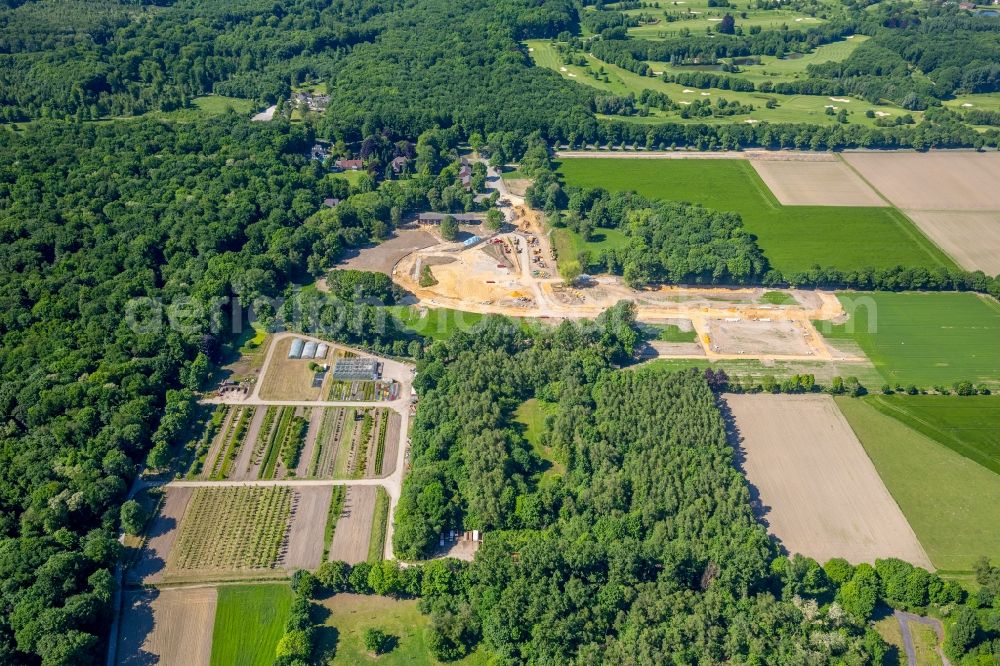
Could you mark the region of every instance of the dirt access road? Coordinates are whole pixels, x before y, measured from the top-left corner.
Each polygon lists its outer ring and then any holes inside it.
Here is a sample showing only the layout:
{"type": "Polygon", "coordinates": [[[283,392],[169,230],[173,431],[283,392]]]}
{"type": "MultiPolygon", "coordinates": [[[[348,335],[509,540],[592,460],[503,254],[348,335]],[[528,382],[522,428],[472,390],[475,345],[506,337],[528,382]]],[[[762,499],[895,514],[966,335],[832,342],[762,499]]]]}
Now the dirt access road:
{"type": "Polygon", "coordinates": [[[930,626],[934,631],[938,639],[938,643],[935,649],[942,662],[943,666],[952,666],[941,647],[944,640],[944,631],[940,621],[934,618],[919,616],[915,614],[898,610],[894,610],[893,614],[900,626],[901,635],[903,640],[908,666],[918,666],[917,656],[911,630],[910,623],[920,624],[930,626]]]}
{"type": "MultiPolygon", "coordinates": [[[[772,306],[759,300],[764,290],[756,289],[758,300],[745,298],[744,289],[710,288],[687,289],[673,287],[639,291],[627,287],[618,277],[604,276],[584,287],[566,289],[558,276],[550,241],[539,212],[526,208],[524,199],[511,194],[496,169],[488,169],[488,185],[513,204],[502,209],[516,231],[498,234],[495,238],[510,246],[518,246],[517,271],[484,252],[483,245],[465,248],[455,243],[443,243],[418,250],[402,258],[393,269],[392,279],[415,296],[417,306],[486,314],[545,319],[592,319],[622,299],[636,302],[638,320],[652,322],[674,319],[690,319],[702,350],[694,355],[708,360],[817,361],[866,362],[864,358],[830,348],[811,322],[816,321],[840,321],[847,316],[834,293],[827,292],[791,292],[795,305],[772,306]],[[419,285],[420,267],[430,265],[439,284],[426,288],[419,285]],[[537,269],[532,259],[533,248],[538,249],[547,266],[537,269]],[[751,340],[756,337],[763,341],[760,345],[725,344],[727,340],[751,340]],[[728,334],[727,329],[737,325],[758,335],[728,334]],[[796,344],[774,346],[792,335],[796,344]]],[[[838,158],[824,154],[752,151],[729,154],[640,152],[616,153],[584,152],[558,152],[557,157],[594,157],[623,156],[654,159],[677,159],[694,157],[738,157],[742,159],[781,160],[829,162],[838,158]]],[[[660,357],[691,358],[692,353],[667,353],[660,357]]]]}

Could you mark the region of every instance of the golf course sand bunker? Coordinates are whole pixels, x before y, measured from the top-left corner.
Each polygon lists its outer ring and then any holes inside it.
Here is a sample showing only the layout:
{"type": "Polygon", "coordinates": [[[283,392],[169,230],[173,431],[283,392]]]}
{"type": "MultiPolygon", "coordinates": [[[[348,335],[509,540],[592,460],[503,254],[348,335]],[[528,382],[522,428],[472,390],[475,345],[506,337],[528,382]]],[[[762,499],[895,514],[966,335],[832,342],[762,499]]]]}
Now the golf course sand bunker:
{"type": "Polygon", "coordinates": [[[751,160],[749,162],[782,205],[794,205],[870,207],[887,206],[886,202],[847,165],[838,159],[827,161],[751,160]]]}
{"type": "Polygon", "coordinates": [[[725,397],[741,439],[738,456],[752,489],[756,509],[768,526],[768,532],[778,538],[789,553],[797,552],[823,562],[835,557],[842,557],[853,563],[872,562],[877,558],[896,557],[931,570],[933,566],[899,508],[889,493],[854,433],[830,396],[822,395],[758,395],[729,395],[725,397]]]}

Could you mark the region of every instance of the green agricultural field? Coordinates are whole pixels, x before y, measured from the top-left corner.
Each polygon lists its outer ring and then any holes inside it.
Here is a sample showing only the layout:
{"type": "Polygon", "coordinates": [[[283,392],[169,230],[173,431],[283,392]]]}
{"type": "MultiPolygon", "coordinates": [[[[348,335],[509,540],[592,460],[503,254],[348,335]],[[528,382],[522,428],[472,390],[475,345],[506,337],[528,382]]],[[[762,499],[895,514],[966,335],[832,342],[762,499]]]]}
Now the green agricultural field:
{"type": "Polygon", "coordinates": [[[601,187],[611,191],[634,190],[648,197],[699,203],[711,208],[739,212],[748,230],[755,235],[772,266],[786,274],[810,269],[814,264],[846,270],[869,267],[886,268],[898,265],[954,268],[955,264],[919,232],[907,218],[893,208],[797,206],[789,207],[780,205],[747,160],[736,159],[660,160],[598,159],[563,159],[557,167],[567,185],[601,187]]]}
{"type": "Polygon", "coordinates": [[[334,174],[334,178],[339,178],[347,181],[351,187],[355,187],[366,172],[364,171],[345,171],[334,174]]]}
{"type": "Polygon", "coordinates": [[[928,388],[938,385],[949,387],[956,382],[965,380],[996,386],[1000,385],[1000,304],[989,298],[970,293],[906,293],[875,292],[871,293],[842,293],[839,297],[849,315],[849,320],[840,326],[816,321],[818,330],[835,344],[839,340],[853,341],[864,351],[886,382],[928,388]]]}
{"type": "Polygon", "coordinates": [[[218,589],[218,600],[213,635],[211,666],[272,666],[276,648],[284,630],[290,610],[293,595],[288,583],[255,585],[223,586],[218,589]]]}
{"type": "Polygon", "coordinates": [[[712,123],[742,123],[752,120],[780,123],[807,123],[832,126],[837,123],[835,117],[826,114],[826,107],[831,105],[848,109],[850,123],[874,126],[875,119],[864,116],[867,110],[878,111],[892,117],[909,114],[919,121],[923,114],[888,106],[877,106],[855,97],[843,97],[850,102],[832,102],[828,96],[816,95],[785,95],[755,92],[741,92],[711,88],[703,89],[664,82],[660,77],[642,76],[583,53],[588,66],[565,65],[551,42],[547,40],[529,40],[525,42],[536,65],[550,69],[566,79],[614,94],[625,95],[631,92],[637,95],[646,89],[664,93],[676,102],[723,98],[729,101],[752,105],[755,110],[748,115],[740,115],[718,118],[700,118],[684,119],[674,112],[664,112],[654,109],[648,117],[614,115],[614,119],[642,123],[659,123],[664,121],[699,124],[712,123]],[[765,104],[773,98],[779,105],[769,110],[765,104]],[[594,74],[600,72],[602,67],[607,80],[595,78],[594,74]]]}
{"type": "MultiPolygon", "coordinates": [[[[382,666],[436,666],[440,663],[430,653],[426,636],[430,618],[418,612],[416,600],[397,600],[386,597],[337,594],[321,603],[330,612],[318,634],[319,652],[334,656],[327,662],[332,666],[367,664],[378,664],[382,666]],[[395,647],[386,654],[374,657],[367,652],[363,644],[363,634],[367,628],[378,628],[396,639],[395,647]]],[[[448,663],[452,666],[477,666],[487,664],[487,658],[481,649],[466,658],[448,663]]]]}
{"type": "Polygon", "coordinates": [[[868,401],[873,407],[964,456],[1000,474],[1000,396],[966,396],[920,395],[914,396],[895,394],[872,396],[868,401]]]}
{"type": "Polygon", "coordinates": [[[971,461],[876,410],[867,399],[837,398],[837,403],[857,435],[889,491],[900,507],[934,565],[946,571],[969,571],[979,556],[985,555],[1000,561],[1000,532],[996,528],[996,510],[1000,503],[1000,476],[971,461]]]}

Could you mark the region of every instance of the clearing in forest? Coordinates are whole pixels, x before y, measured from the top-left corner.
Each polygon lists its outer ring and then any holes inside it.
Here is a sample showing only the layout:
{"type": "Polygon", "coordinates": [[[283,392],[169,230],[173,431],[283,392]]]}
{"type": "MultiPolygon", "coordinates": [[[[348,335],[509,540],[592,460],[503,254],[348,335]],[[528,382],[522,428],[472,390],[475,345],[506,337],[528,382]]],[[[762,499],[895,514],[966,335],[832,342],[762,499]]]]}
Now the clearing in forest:
{"type": "MultiPolygon", "coordinates": [[[[948,571],[970,571],[978,557],[984,555],[1000,561],[1000,530],[996,530],[996,517],[1000,511],[1000,476],[911,428],[901,421],[881,413],[872,406],[873,399],[836,398],[838,405],[860,440],[890,492],[907,518],[935,566],[948,571]]],[[[967,398],[949,396],[954,400],[961,401],[967,398]]]]}
{"type": "Polygon", "coordinates": [[[217,592],[215,588],[166,588],[168,589],[130,592],[126,593],[117,653],[119,666],[144,666],[148,664],[183,664],[187,666],[209,666],[212,650],[212,626],[217,604],[217,592]]]}
{"type": "Polygon", "coordinates": [[[566,185],[603,188],[610,191],[635,191],[647,197],[698,203],[712,209],[739,213],[748,231],[757,236],[759,244],[772,266],[786,274],[808,270],[816,264],[841,270],[894,267],[900,265],[932,269],[942,267],[955,268],[954,262],[919,232],[910,220],[892,207],[806,206],[782,206],[746,159],[662,159],[566,158],[559,162],[558,169],[566,185]]]}
{"type": "Polygon", "coordinates": [[[835,557],[842,557],[853,563],[872,562],[877,558],[896,557],[926,568],[932,568],[930,560],[845,419],[829,395],[801,395],[781,396],[758,394],[754,395],[727,395],[725,399],[740,437],[738,456],[750,484],[756,508],[769,530],[790,553],[801,553],[822,562],[835,557]]]}

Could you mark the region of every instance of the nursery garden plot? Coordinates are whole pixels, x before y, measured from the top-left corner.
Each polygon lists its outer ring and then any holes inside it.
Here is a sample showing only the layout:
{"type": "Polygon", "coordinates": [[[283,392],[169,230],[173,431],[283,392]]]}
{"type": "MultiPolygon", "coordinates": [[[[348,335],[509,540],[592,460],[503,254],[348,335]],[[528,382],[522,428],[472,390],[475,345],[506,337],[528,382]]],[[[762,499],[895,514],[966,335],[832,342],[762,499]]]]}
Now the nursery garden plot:
{"type": "Polygon", "coordinates": [[[355,402],[370,402],[391,401],[398,398],[399,384],[393,381],[353,381],[331,380],[328,391],[327,400],[332,401],[355,402]]]}
{"type": "Polygon", "coordinates": [[[312,424],[307,433],[307,438],[315,438],[312,442],[307,442],[305,450],[309,455],[300,460],[298,474],[307,478],[332,478],[339,479],[383,477],[394,472],[400,432],[401,417],[393,410],[386,409],[334,408],[325,408],[320,416],[312,416],[312,424]]]}
{"type": "Polygon", "coordinates": [[[293,491],[290,487],[210,487],[196,489],[189,501],[180,526],[180,532],[167,559],[167,577],[183,576],[187,574],[240,573],[266,572],[275,568],[288,537],[293,491]]]}
{"type": "Polygon", "coordinates": [[[313,408],[289,406],[273,406],[268,406],[254,446],[248,478],[269,479],[282,478],[293,475],[299,464],[305,443],[313,408]]]}

